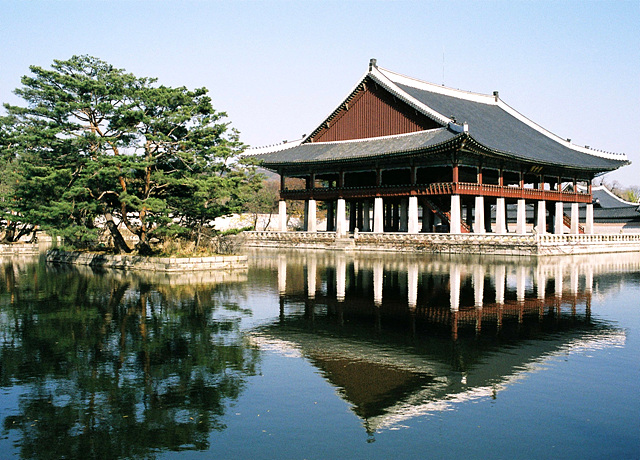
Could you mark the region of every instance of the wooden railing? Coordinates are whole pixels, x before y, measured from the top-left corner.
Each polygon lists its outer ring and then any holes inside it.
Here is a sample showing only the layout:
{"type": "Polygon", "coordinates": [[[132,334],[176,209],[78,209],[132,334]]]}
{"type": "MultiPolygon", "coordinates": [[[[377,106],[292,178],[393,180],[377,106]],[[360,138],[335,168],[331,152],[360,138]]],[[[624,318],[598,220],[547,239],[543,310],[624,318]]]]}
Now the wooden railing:
{"type": "Polygon", "coordinates": [[[442,182],[427,184],[375,186],[349,187],[327,187],[304,189],[285,189],[280,192],[283,199],[302,200],[308,199],[325,200],[332,200],[340,198],[351,199],[381,197],[430,196],[465,195],[509,198],[514,199],[524,199],[534,201],[557,201],[571,203],[591,203],[592,199],[591,195],[586,193],[580,193],[496,185],[458,182],[442,182]]]}

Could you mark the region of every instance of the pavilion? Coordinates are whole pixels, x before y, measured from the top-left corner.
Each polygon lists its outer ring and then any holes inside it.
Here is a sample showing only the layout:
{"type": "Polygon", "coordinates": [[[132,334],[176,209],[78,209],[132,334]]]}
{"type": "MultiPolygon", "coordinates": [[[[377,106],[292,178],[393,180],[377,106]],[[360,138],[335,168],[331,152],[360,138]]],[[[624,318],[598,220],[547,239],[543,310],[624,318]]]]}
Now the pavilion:
{"type": "Polygon", "coordinates": [[[286,201],[305,200],[305,231],[316,232],[318,202],[324,202],[327,214],[327,231],[335,231],[337,237],[352,232],[426,232],[518,234],[537,233],[594,233],[591,181],[597,176],[630,163],[625,155],[605,152],[577,145],[546,130],[504,103],[497,92],[487,95],[457,90],[411,78],[382,68],[372,58],[366,73],[329,116],[301,140],[251,152],[262,166],[281,176],[280,231],[286,231],[286,201]],[[509,230],[507,205],[516,206],[515,226],[509,230]],[[532,204],[534,212],[528,222],[526,206],[532,204]],[[581,222],[579,205],[585,206],[581,222]]]}

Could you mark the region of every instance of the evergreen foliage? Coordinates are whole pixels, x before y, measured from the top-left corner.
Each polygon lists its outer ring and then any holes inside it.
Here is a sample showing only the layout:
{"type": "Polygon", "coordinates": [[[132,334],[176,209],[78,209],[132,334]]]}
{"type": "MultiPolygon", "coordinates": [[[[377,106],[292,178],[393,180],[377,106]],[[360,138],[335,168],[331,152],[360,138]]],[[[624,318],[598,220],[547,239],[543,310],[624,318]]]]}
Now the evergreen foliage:
{"type": "Polygon", "coordinates": [[[142,253],[149,252],[151,238],[181,237],[198,240],[213,219],[239,211],[245,197],[261,180],[253,165],[239,159],[243,146],[236,131],[229,126],[225,113],[215,111],[205,88],[190,90],[184,87],[174,88],[158,85],[155,79],[137,77],[92,56],[74,56],[66,61],[55,60],[50,70],[35,66],[30,67],[32,75],[22,77],[22,87],[14,92],[26,102],[24,107],[4,104],[8,115],[0,120],[0,144],[3,174],[0,192],[4,202],[4,218],[7,224],[18,216],[21,224],[60,234],[77,247],[97,242],[101,228],[107,227],[118,251],[132,252],[121,232],[122,224],[138,238],[137,250],[142,253]]]}

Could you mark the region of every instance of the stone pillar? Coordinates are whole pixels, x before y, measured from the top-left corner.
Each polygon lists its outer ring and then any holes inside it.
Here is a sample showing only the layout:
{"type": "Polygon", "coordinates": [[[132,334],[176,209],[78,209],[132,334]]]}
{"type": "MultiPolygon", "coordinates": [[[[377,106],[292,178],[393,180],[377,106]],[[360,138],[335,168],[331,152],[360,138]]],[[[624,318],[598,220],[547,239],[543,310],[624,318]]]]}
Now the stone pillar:
{"type": "Polygon", "coordinates": [[[347,232],[346,209],[346,204],[345,199],[341,198],[337,200],[336,219],[336,233],[338,237],[344,236],[347,232]]]}
{"type": "Polygon", "coordinates": [[[366,232],[370,232],[371,230],[370,219],[370,201],[366,199],[363,203],[363,222],[362,231],[366,232]]]}
{"type": "Polygon", "coordinates": [[[450,224],[450,234],[461,234],[461,216],[460,195],[451,195],[451,201],[450,224]]]}
{"type": "Polygon", "coordinates": [[[563,234],[564,220],[563,215],[564,217],[564,210],[562,202],[555,202],[554,229],[554,234],[563,234]]]}
{"type": "Polygon", "coordinates": [[[590,203],[586,205],[586,211],[585,232],[587,234],[594,234],[593,215],[593,204],[590,203]]]}
{"type": "Polygon", "coordinates": [[[376,197],[374,200],[374,206],[373,221],[374,219],[373,232],[376,233],[383,233],[384,229],[384,205],[382,197],[376,197]]]}
{"type": "Polygon", "coordinates": [[[475,196],[475,218],[473,228],[474,233],[478,233],[481,234],[485,233],[485,219],[484,210],[485,212],[484,197],[482,196],[475,196]]]}
{"type": "Polygon", "coordinates": [[[571,226],[570,233],[573,234],[578,234],[579,232],[579,207],[578,203],[572,203],[571,206],[571,226]]]}
{"type": "Polygon", "coordinates": [[[524,199],[518,199],[517,204],[517,221],[516,232],[519,234],[526,234],[526,203],[524,199]]]}
{"type": "Polygon", "coordinates": [[[279,225],[278,230],[281,232],[286,232],[287,230],[287,222],[286,201],[284,200],[280,200],[279,203],[279,225]]]}
{"type": "Polygon", "coordinates": [[[399,223],[399,232],[408,232],[408,201],[403,198],[399,206],[399,212],[400,210],[399,218],[400,222],[399,223]]]}
{"type": "Polygon", "coordinates": [[[537,202],[536,230],[538,234],[546,234],[546,201],[541,200],[537,202]]]}
{"type": "Polygon", "coordinates": [[[418,203],[418,199],[417,196],[410,196],[408,203],[408,227],[407,231],[411,234],[419,233],[418,203]]]}
{"type": "Polygon", "coordinates": [[[316,201],[310,198],[307,202],[306,224],[305,227],[308,232],[317,232],[316,209],[316,201]]]}
{"type": "Polygon", "coordinates": [[[496,234],[506,234],[507,230],[506,211],[505,198],[501,197],[496,199],[496,234]]]}

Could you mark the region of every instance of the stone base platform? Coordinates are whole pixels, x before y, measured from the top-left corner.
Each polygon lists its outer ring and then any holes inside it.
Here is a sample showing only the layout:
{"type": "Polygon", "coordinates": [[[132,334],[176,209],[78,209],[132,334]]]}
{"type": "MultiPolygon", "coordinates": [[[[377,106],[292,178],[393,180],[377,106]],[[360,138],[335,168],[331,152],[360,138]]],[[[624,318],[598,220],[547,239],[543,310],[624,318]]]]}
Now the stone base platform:
{"type": "Polygon", "coordinates": [[[90,253],[64,251],[53,249],[46,252],[46,261],[51,263],[72,264],[115,269],[134,270],[142,270],[162,272],[181,272],[215,270],[224,270],[247,269],[248,265],[247,256],[221,256],[184,258],[174,257],[150,257],[123,255],[110,255],[90,253]]]}
{"type": "Polygon", "coordinates": [[[640,252],[640,234],[596,235],[578,235],[532,234],[522,235],[508,234],[504,235],[492,234],[441,234],[437,233],[425,234],[389,233],[354,233],[339,237],[333,232],[245,232],[246,246],[253,247],[297,248],[306,249],[327,249],[349,251],[386,251],[461,254],[482,254],[528,256],[564,255],[627,252],[640,252]]]}

